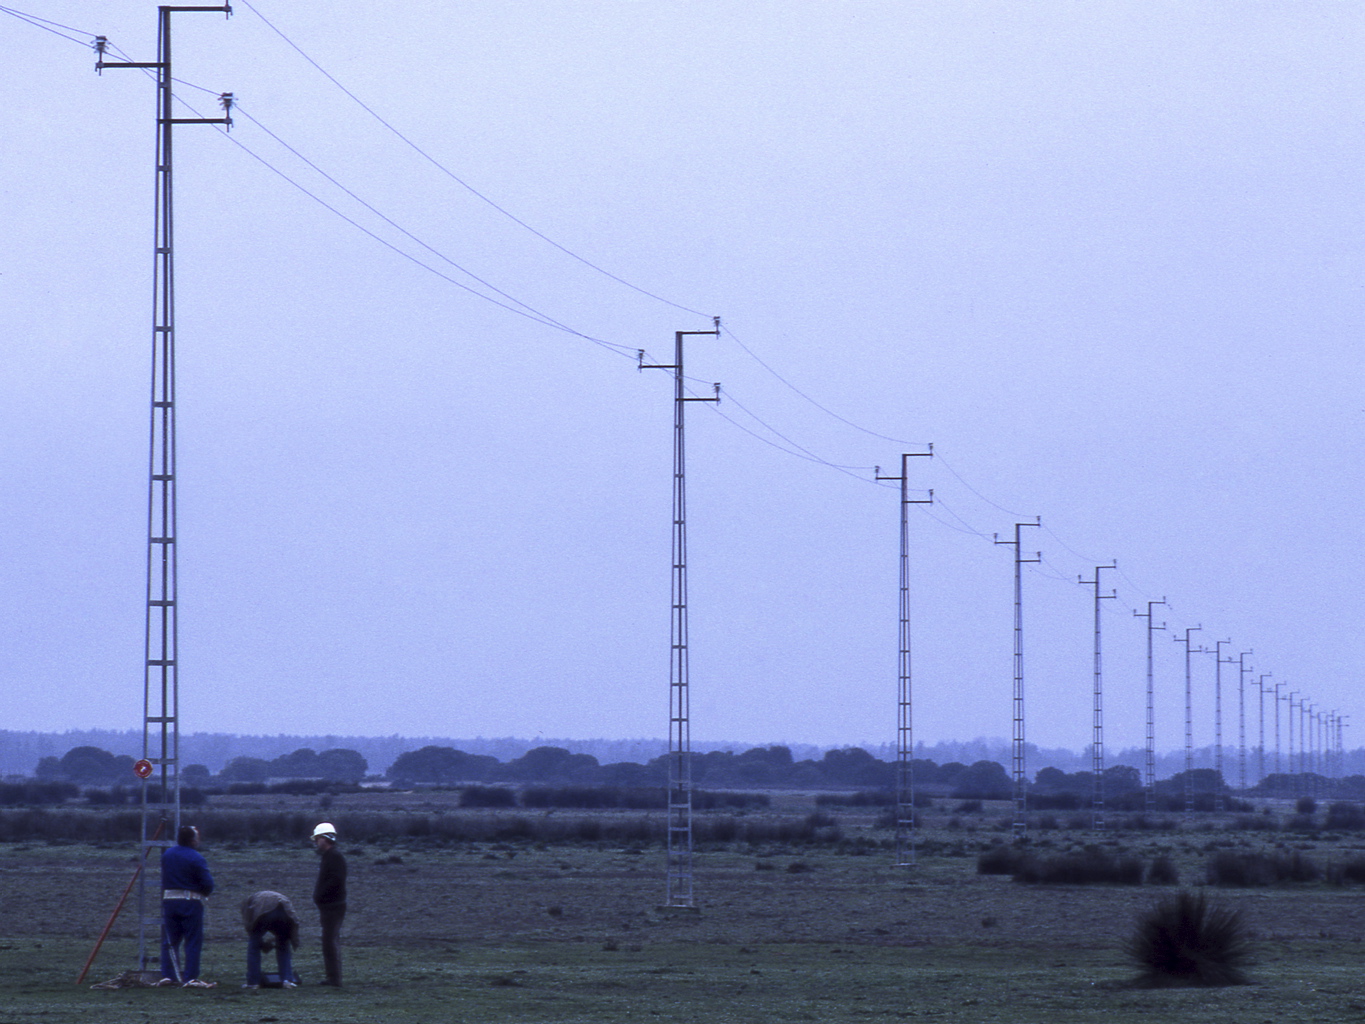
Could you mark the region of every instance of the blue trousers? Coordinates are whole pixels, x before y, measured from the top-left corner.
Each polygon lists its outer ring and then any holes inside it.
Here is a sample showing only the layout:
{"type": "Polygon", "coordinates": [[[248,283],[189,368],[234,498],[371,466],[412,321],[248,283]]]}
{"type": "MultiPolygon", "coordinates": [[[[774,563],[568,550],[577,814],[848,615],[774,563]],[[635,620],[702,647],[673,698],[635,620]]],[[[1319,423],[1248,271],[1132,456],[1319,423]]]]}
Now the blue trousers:
{"type": "Polygon", "coordinates": [[[162,901],[163,919],[160,956],[162,976],[184,983],[199,977],[203,937],[204,907],[202,901],[189,899],[166,899],[162,901]],[[183,960],[178,971],[174,953],[183,943],[183,960]]]}
{"type": "Polygon", "coordinates": [[[292,949],[289,941],[290,927],[288,920],[278,922],[262,919],[249,934],[247,950],[247,967],[246,984],[254,986],[261,984],[262,973],[261,969],[262,943],[267,935],[274,935],[277,964],[281,980],[294,981],[292,966],[292,949]]]}

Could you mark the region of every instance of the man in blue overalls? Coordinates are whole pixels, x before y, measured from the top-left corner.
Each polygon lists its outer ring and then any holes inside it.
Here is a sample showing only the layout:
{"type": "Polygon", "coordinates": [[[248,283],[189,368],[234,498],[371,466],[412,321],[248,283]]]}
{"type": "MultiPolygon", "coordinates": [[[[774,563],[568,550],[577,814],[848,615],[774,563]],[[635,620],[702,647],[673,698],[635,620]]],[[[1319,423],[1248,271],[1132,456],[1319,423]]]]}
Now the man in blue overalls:
{"type": "Polygon", "coordinates": [[[205,858],[198,852],[199,832],[192,826],[182,826],[177,833],[177,845],[164,851],[161,860],[162,899],[161,986],[180,984],[184,987],[211,988],[216,984],[199,980],[200,962],[203,940],[204,902],[214,889],[214,883],[205,858]],[[183,940],[184,948],[183,970],[179,961],[179,948],[183,940]]]}

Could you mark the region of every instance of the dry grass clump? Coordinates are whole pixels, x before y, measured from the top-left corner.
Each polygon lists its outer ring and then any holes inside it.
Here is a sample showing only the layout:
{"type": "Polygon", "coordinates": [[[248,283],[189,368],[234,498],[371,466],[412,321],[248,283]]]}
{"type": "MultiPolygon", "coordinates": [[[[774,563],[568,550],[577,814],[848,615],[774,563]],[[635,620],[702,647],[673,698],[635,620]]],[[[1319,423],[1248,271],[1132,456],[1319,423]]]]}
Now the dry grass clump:
{"type": "Polygon", "coordinates": [[[1124,945],[1124,952],[1141,971],[1135,983],[1148,987],[1214,987],[1249,983],[1244,969],[1250,964],[1254,950],[1248,931],[1239,911],[1209,903],[1203,893],[1182,892],[1176,896],[1162,901],[1140,918],[1134,933],[1124,945]]]}

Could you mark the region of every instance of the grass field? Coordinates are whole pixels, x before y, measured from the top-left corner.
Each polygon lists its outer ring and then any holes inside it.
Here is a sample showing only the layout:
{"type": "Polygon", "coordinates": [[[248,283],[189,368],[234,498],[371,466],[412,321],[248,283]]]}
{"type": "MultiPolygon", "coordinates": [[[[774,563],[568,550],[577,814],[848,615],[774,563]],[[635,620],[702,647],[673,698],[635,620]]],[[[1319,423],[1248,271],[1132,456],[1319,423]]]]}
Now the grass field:
{"type": "MultiPolygon", "coordinates": [[[[1217,897],[1241,909],[1258,943],[1252,985],[1218,990],[1143,990],[1125,984],[1136,973],[1120,951],[1136,916],[1174,888],[1154,886],[1034,886],[976,872],[976,854],[1003,838],[985,815],[955,826],[930,818],[916,869],[896,870],[886,851],[858,845],[716,849],[698,852],[696,867],[699,916],[663,913],[661,851],[596,845],[472,844],[443,847],[417,841],[349,848],[352,893],[345,942],[347,988],[243,992],[244,946],[235,908],[242,897],[264,887],[292,894],[304,915],[306,936],[295,962],[308,983],[320,976],[315,917],[308,899],[316,863],[309,849],[291,845],[204,843],[220,891],[211,903],[204,976],[220,983],[214,990],[90,990],[88,985],[133,965],[133,914],[121,919],[84,986],[73,983],[130,872],[132,852],[124,847],[0,843],[0,1022],[412,1022],[842,1021],[899,1020],[1059,1022],[1196,1021],[1205,1024],[1365,1019],[1365,918],[1361,888],[1314,883],[1216,891],[1217,897]]],[[[1360,853],[1357,839],[1200,830],[1168,832],[1044,832],[1032,840],[1044,850],[1062,851],[1100,842],[1148,858],[1163,853],[1175,860],[1185,883],[1201,882],[1204,860],[1222,849],[1293,848],[1323,864],[1360,853]]],[[[865,819],[839,814],[846,837],[886,837],[865,819]]]]}

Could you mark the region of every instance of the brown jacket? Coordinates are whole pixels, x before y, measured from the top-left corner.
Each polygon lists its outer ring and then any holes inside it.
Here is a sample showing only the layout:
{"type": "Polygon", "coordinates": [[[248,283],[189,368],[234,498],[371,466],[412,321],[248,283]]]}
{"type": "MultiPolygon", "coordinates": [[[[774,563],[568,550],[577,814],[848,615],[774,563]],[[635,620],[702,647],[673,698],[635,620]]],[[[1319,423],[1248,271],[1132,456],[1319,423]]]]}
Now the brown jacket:
{"type": "Polygon", "coordinates": [[[241,910],[244,928],[249,933],[254,930],[258,921],[264,916],[279,908],[289,920],[289,941],[292,948],[299,948],[299,929],[300,923],[289,898],[277,892],[267,890],[258,892],[248,898],[242,903],[241,910]]]}

